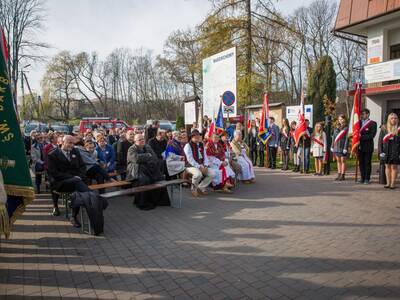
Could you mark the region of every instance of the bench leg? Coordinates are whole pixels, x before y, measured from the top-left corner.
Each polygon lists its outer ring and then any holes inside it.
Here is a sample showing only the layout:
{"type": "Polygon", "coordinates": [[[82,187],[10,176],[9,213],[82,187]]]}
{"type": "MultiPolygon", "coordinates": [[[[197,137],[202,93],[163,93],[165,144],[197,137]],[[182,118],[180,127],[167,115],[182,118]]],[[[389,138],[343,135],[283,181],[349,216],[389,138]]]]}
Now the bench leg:
{"type": "Polygon", "coordinates": [[[69,219],[69,215],[70,203],[70,199],[69,195],[64,195],[66,194],[62,195],[62,198],[65,205],[65,211],[66,219],[69,219]]]}
{"type": "Polygon", "coordinates": [[[179,208],[182,208],[182,184],[180,184],[179,187],[179,208]]]}
{"type": "Polygon", "coordinates": [[[90,236],[92,233],[90,221],[88,217],[87,212],[85,207],[81,207],[80,210],[80,218],[82,227],[81,228],[82,233],[88,233],[90,236]],[[86,226],[87,224],[87,230],[85,230],[86,226]]]}

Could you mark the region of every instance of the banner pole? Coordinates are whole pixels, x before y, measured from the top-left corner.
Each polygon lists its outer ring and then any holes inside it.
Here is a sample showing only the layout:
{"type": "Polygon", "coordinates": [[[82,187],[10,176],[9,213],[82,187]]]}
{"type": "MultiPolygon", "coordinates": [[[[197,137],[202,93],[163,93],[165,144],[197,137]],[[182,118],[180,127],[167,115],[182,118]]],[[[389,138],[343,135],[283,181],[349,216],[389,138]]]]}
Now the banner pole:
{"type": "Polygon", "coordinates": [[[303,154],[302,152],[303,160],[303,173],[304,173],[306,172],[305,167],[305,144],[304,135],[303,137],[302,145],[303,147],[303,154]]]}
{"type": "Polygon", "coordinates": [[[355,178],[355,182],[359,181],[358,180],[358,172],[359,158],[358,153],[355,154],[356,158],[356,163],[355,178]]]}

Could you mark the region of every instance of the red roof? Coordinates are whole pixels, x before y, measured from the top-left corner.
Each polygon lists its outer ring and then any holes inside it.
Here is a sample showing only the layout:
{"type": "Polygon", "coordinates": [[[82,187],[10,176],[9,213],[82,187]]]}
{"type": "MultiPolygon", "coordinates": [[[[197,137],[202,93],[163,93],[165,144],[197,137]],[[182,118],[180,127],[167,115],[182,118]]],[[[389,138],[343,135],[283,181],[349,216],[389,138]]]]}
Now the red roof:
{"type": "Polygon", "coordinates": [[[335,26],[335,30],[338,31],[347,27],[361,23],[366,21],[395,11],[400,10],[400,0],[341,0],[340,3],[337,17],[335,26]]]}
{"type": "MultiPolygon", "coordinates": [[[[400,92],[400,84],[393,84],[391,85],[387,85],[378,87],[374,87],[363,89],[363,95],[368,95],[366,96],[381,94],[392,93],[396,93],[400,92]]],[[[348,97],[349,96],[354,96],[355,90],[351,90],[347,92],[348,97]]]]}

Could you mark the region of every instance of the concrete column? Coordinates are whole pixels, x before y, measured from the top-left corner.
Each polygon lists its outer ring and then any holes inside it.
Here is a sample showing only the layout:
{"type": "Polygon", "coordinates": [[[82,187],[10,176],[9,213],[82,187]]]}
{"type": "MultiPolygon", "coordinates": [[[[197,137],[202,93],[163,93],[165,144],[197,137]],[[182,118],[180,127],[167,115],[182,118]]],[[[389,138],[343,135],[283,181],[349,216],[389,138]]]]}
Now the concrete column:
{"type": "Polygon", "coordinates": [[[370,111],[370,119],[376,121],[378,125],[378,131],[374,141],[375,149],[377,149],[378,142],[380,131],[379,127],[384,121],[383,119],[386,113],[386,100],[384,99],[380,99],[379,97],[375,96],[368,96],[370,97],[366,97],[366,106],[370,111]]]}

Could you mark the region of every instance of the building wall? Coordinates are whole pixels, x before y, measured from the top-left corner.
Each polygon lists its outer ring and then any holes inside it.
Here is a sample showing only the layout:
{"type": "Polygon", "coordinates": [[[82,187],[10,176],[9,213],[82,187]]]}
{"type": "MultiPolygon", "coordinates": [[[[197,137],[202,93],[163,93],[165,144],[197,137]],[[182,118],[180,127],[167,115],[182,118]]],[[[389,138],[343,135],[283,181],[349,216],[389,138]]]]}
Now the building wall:
{"type": "MultiPolygon", "coordinates": [[[[387,114],[392,111],[400,109],[400,92],[396,93],[379,95],[367,96],[366,99],[366,106],[371,112],[370,118],[378,123],[378,128],[382,124],[386,123],[387,114]]],[[[378,129],[377,137],[376,135],[375,140],[375,148],[377,148],[380,130],[378,129]]]]}
{"type": "Polygon", "coordinates": [[[379,127],[382,123],[383,120],[382,115],[382,110],[384,106],[383,103],[385,102],[386,104],[386,100],[383,100],[378,97],[367,97],[366,100],[366,107],[370,110],[371,114],[370,115],[370,119],[376,121],[378,125],[378,131],[376,136],[374,140],[374,145],[376,150],[378,147],[378,142],[380,131],[379,127]]]}
{"type": "Polygon", "coordinates": [[[398,44],[400,44],[400,26],[399,28],[393,29],[389,31],[388,36],[388,45],[390,46],[398,44]]]}
{"type": "MultiPolygon", "coordinates": [[[[277,107],[274,107],[270,108],[270,113],[269,111],[270,116],[274,117],[275,119],[275,124],[279,126],[280,128],[282,125],[282,119],[286,117],[285,114],[286,113],[285,109],[281,106],[277,107]]],[[[249,109],[249,112],[252,119],[261,119],[262,111],[262,109],[249,109]]]]}

